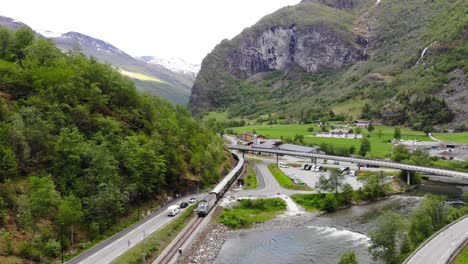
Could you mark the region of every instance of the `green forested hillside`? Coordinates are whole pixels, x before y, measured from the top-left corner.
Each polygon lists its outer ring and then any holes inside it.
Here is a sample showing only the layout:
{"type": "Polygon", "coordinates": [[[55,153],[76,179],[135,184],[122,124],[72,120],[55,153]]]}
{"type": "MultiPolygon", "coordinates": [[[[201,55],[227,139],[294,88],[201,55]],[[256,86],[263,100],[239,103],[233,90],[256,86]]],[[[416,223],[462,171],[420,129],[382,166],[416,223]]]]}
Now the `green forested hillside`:
{"type": "MultiPolygon", "coordinates": [[[[468,59],[468,3],[463,0],[438,1],[416,0],[384,0],[379,2],[362,0],[350,1],[331,0],[327,1],[308,1],[293,7],[286,7],[266,17],[230,41],[224,40],[205,59],[192,91],[190,108],[196,114],[212,111],[227,111],[229,116],[253,119],[268,115],[278,118],[306,122],[322,119],[352,119],[365,118],[391,125],[406,125],[418,130],[439,128],[445,124],[458,128],[468,121],[468,109],[466,102],[468,59]],[[263,56],[261,50],[277,50],[280,41],[265,44],[260,48],[247,46],[255,40],[259,41],[279,27],[295,28],[296,36],[301,36],[296,31],[303,27],[320,32],[316,27],[326,30],[332,29],[342,41],[353,42],[354,47],[359,48],[362,56],[359,60],[335,69],[326,69],[314,72],[296,65],[285,70],[277,70],[273,67],[264,67],[263,72],[244,78],[230,74],[251,66],[245,58],[247,65],[242,64],[238,69],[228,68],[230,60],[247,57],[257,64],[275,65],[257,58],[263,56]],[[420,54],[427,48],[423,58],[420,54]],[[322,6],[318,3],[324,3],[330,6],[322,6]],[[248,41],[238,42],[248,37],[248,41]],[[251,36],[255,31],[256,37],[251,36]],[[219,66],[213,67],[214,62],[219,66]]],[[[301,44],[300,51],[314,50],[315,45],[301,44]]],[[[288,55],[277,54],[272,60],[288,55]]],[[[288,45],[297,45],[292,39],[288,45]]],[[[312,54],[312,59],[321,60],[312,54]]],[[[294,62],[302,58],[296,56],[294,62]]],[[[285,38],[281,41],[290,41],[285,38]]]]}
{"type": "Polygon", "coordinates": [[[59,252],[59,238],[62,233],[66,247],[97,238],[105,232],[133,207],[142,202],[186,191],[185,186],[208,185],[218,180],[222,163],[226,161],[220,138],[194,120],[186,109],[173,106],[164,99],[138,93],[135,89],[134,84],[111,68],[81,54],[60,52],[49,39],[36,38],[29,28],[22,28],[14,32],[0,27],[0,255],[18,255],[38,262],[55,257],[59,252]]]}

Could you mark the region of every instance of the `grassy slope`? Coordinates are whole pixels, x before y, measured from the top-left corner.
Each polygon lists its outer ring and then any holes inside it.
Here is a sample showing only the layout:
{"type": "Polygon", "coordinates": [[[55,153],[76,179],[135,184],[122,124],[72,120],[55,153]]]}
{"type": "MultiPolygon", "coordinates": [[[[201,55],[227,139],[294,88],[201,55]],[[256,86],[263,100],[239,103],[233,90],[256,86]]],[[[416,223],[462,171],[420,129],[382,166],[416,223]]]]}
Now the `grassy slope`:
{"type": "Polygon", "coordinates": [[[458,256],[454,262],[454,264],[468,264],[468,246],[466,246],[463,250],[458,256]]]}
{"type": "Polygon", "coordinates": [[[276,164],[269,164],[268,167],[270,171],[273,175],[279,184],[284,188],[294,190],[313,190],[311,187],[303,185],[298,185],[293,182],[280,170],[276,164]]]}

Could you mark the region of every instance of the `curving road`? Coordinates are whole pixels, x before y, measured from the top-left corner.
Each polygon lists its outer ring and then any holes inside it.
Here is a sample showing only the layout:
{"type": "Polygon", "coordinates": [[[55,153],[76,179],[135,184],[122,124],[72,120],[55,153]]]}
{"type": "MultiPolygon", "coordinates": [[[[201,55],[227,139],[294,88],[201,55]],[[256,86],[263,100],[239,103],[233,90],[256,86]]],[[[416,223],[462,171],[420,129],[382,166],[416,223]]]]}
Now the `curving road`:
{"type": "Polygon", "coordinates": [[[443,264],[450,263],[454,254],[460,249],[468,239],[468,215],[446,227],[431,237],[422,245],[409,257],[405,260],[404,264],[425,264],[429,263],[434,264],[443,264]]]}

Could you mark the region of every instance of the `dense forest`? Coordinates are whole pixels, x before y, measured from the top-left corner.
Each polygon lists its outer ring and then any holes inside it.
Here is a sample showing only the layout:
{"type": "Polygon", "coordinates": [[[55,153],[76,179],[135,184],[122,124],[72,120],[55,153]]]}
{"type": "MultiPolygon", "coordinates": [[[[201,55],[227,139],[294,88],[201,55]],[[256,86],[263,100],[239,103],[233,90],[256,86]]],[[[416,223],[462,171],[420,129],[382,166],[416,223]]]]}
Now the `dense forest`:
{"type": "Polygon", "coordinates": [[[223,165],[228,163],[222,147],[222,139],[211,130],[196,122],[184,107],[172,105],[164,99],[137,92],[132,82],[119,74],[116,70],[78,53],[61,53],[50,40],[39,37],[29,28],[25,27],[14,32],[0,27],[0,255],[17,255],[36,261],[57,257],[60,251],[60,239],[69,248],[79,242],[90,241],[103,234],[133,207],[143,202],[185,191],[183,186],[210,185],[218,180],[223,165]]]}

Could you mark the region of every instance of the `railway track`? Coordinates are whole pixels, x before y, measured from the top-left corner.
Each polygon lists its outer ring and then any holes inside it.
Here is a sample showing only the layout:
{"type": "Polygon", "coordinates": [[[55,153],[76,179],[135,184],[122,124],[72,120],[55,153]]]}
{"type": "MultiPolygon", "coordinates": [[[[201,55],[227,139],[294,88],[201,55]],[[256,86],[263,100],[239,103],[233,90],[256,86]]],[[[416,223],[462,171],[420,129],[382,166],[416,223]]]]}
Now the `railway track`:
{"type": "Polygon", "coordinates": [[[179,254],[179,250],[194,232],[203,220],[205,218],[196,216],[195,217],[191,219],[180,235],[176,237],[174,241],[169,245],[170,249],[165,251],[168,252],[161,258],[159,259],[158,264],[167,264],[172,263],[171,261],[179,254]]]}

